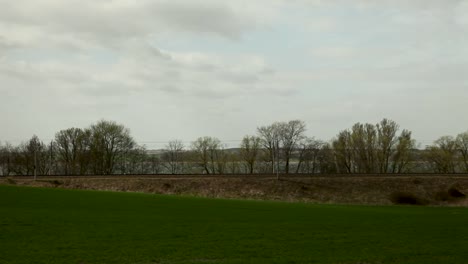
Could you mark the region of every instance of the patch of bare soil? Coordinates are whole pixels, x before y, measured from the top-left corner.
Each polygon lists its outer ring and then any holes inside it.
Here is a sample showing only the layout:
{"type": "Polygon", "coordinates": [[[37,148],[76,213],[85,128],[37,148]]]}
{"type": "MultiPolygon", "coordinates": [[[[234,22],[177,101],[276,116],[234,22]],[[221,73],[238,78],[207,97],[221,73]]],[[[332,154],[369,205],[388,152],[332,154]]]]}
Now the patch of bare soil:
{"type": "Polygon", "coordinates": [[[175,195],[184,195],[205,197],[268,200],[297,201],[319,203],[388,205],[397,203],[410,204],[414,200],[419,202],[414,204],[450,206],[468,206],[468,178],[444,176],[430,177],[336,177],[283,178],[283,179],[247,177],[239,178],[217,177],[203,178],[178,177],[166,178],[146,178],[130,177],[122,178],[110,176],[106,178],[52,178],[36,180],[17,178],[0,178],[0,184],[77,189],[135,192],[175,195]]]}

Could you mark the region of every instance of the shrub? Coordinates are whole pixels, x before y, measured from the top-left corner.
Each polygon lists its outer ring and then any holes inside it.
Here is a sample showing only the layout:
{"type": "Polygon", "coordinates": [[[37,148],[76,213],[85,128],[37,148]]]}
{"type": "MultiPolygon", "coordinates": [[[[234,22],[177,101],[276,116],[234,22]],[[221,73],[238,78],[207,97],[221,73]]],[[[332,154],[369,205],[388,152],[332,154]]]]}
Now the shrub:
{"type": "Polygon", "coordinates": [[[466,196],[466,195],[454,187],[452,187],[447,190],[448,191],[441,191],[436,193],[434,199],[440,201],[452,201],[467,197],[466,196]]]}
{"type": "Polygon", "coordinates": [[[465,194],[461,192],[457,189],[455,187],[451,187],[450,189],[449,187],[448,193],[451,197],[456,198],[465,198],[466,196],[465,194]]]}
{"type": "Polygon", "coordinates": [[[411,193],[407,192],[395,192],[391,194],[390,199],[394,204],[398,204],[415,205],[423,205],[427,204],[427,201],[411,193]]]}
{"type": "Polygon", "coordinates": [[[55,186],[53,187],[58,187],[58,186],[63,184],[63,182],[58,180],[37,180],[37,182],[42,182],[47,183],[53,185],[55,186]]]}
{"type": "Polygon", "coordinates": [[[413,179],[412,182],[413,184],[418,185],[422,183],[423,182],[419,179],[413,179]]]}
{"type": "Polygon", "coordinates": [[[436,193],[435,192],[434,198],[435,200],[440,201],[446,201],[453,200],[453,199],[447,191],[440,191],[436,193]]]}
{"type": "Polygon", "coordinates": [[[57,180],[52,180],[54,181],[50,182],[56,186],[62,185],[63,183],[61,181],[57,180]]]}
{"type": "Polygon", "coordinates": [[[6,178],[7,183],[10,184],[15,185],[16,183],[16,181],[11,178],[6,178]]]}

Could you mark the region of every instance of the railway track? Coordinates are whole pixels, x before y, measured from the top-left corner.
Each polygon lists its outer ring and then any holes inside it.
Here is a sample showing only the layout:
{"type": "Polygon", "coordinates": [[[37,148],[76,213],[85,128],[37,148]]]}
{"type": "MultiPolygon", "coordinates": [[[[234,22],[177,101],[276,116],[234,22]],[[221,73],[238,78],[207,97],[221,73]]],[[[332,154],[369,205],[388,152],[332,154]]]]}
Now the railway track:
{"type": "MultiPolygon", "coordinates": [[[[38,180],[57,179],[276,179],[279,177],[275,174],[209,174],[211,175],[203,174],[136,174],[130,175],[116,174],[114,175],[40,175],[36,177],[38,180]]],[[[383,174],[374,173],[370,174],[280,174],[279,179],[301,179],[324,178],[420,178],[468,178],[468,173],[445,174],[431,173],[417,173],[395,174],[383,174]]],[[[16,175],[14,176],[8,176],[8,178],[17,179],[34,179],[34,176],[29,175],[25,176],[16,175]]],[[[6,176],[0,176],[0,178],[6,178],[6,176]]]]}

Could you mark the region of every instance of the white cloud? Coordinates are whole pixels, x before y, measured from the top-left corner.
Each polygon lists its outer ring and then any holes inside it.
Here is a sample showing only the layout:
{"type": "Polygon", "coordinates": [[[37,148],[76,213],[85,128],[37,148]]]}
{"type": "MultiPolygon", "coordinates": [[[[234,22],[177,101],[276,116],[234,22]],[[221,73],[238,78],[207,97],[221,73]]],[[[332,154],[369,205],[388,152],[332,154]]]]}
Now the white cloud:
{"type": "MultiPolygon", "coordinates": [[[[35,1],[20,0],[13,2],[5,0],[0,11],[0,21],[7,27],[14,26],[21,31],[30,33],[39,31],[43,34],[56,38],[60,38],[64,43],[68,40],[72,46],[76,39],[92,43],[96,42],[108,46],[112,46],[113,42],[134,38],[143,38],[159,32],[172,31],[188,32],[195,34],[212,34],[230,38],[237,38],[252,26],[249,18],[237,13],[229,6],[219,1],[104,1],[85,1],[71,0],[67,1],[41,0],[35,1]]],[[[19,39],[27,40],[26,34],[12,33],[19,39]]],[[[42,36],[34,36],[38,39],[42,36]]]]}
{"type": "MultiPolygon", "coordinates": [[[[383,117],[398,117],[410,121],[430,115],[452,115],[460,124],[468,120],[460,113],[451,113],[466,97],[468,61],[468,5],[466,1],[415,0],[411,1],[329,1],[285,0],[229,1],[203,0],[189,1],[175,0],[141,1],[119,0],[88,1],[28,0],[0,1],[0,72],[1,110],[13,114],[0,117],[0,121],[8,130],[0,132],[0,139],[25,134],[52,134],[57,127],[65,129],[74,120],[85,125],[101,118],[115,119],[130,126],[139,139],[169,139],[173,136],[190,139],[206,134],[227,138],[241,138],[241,133],[254,133],[256,126],[279,120],[300,118],[312,123],[309,127],[321,127],[313,132],[325,139],[346,126],[343,122],[349,120],[365,122],[383,117]],[[431,109],[430,104],[438,101],[445,94],[454,94],[452,102],[441,102],[442,107],[431,109]],[[33,122],[42,131],[29,131],[24,123],[33,122]],[[46,115],[53,125],[49,128],[39,122],[46,115]],[[163,131],[151,122],[168,124],[163,131]]],[[[415,131],[431,131],[436,125],[415,122],[415,131]]],[[[463,125],[452,125],[455,132],[463,125]]]]}

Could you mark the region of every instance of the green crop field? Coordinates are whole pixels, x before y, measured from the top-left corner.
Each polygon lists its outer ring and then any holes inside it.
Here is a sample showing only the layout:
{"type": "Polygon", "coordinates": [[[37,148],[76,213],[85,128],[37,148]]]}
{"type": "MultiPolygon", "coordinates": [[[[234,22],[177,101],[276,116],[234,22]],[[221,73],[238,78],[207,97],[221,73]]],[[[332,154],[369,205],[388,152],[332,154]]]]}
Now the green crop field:
{"type": "Polygon", "coordinates": [[[0,186],[0,263],[192,263],[337,263],[348,264],[393,263],[468,263],[468,208],[390,206],[357,206],[319,205],[296,203],[228,200],[165,196],[146,194],[87,191],[0,186]]]}

